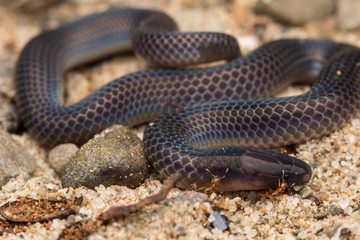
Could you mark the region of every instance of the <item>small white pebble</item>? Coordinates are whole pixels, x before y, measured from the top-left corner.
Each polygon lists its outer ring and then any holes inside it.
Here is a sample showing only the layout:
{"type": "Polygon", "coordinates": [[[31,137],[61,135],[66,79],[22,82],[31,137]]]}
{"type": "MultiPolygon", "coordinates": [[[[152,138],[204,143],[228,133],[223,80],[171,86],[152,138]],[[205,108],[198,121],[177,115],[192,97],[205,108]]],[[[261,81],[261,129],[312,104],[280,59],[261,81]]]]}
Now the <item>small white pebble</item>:
{"type": "Polygon", "coordinates": [[[295,197],[290,196],[290,197],[287,198],[287,199],[291,205],[292,204],[293,206],[297,206],[299,203],[299,199],[295,197]]]}
{"type": "Polygon", "coordinates": [[[273,206],[272,202],[268,202],[268,203],[265,208],[269,211],[273,208],[273,206]]]}
{"type": "Polygon", "coordinates": [[[81,197],[81,193],[77,191],[76,190],[75,196],[76,198],[80,198],[81,197]]]}
{"type": "Polygon", "coordinates": [[[239,234],[242,233],[242,230],[240,226],[238,225],[240,224],[234,224],[232,221],[231,223],[230,221],[229,226],[231,233],[235,234],[239,234]]]}
{"type": "Polygon", "coordinates": [[[302,232],[298,232],[300,233],[296,236],[301,239],[306,239],[308,236],[306,232],[300,231],[302,232]]]}
{"type": "Polygon", "coordinates": [[[331,164],[335,169],[338,169],[339,167],[339,162],[337,161],[332,161],[331,164]]]}
{"type": "Polygon", "coordinates": [[[246,232],[246,237],[250,238],[251,239],[255,238],[255,237],[258,233],[256,229],[254,229],[250,226],[245,226],[244,228],[244,232],[246,232]]]}
{"type": "Polygon", "coordinates": [[[344,209],[344,212],[348,215],[352,214],[353,212],[353,208],[352,207],[348,207],[344,209]]]}
{"type": "Polygon", "coordinates": [[[209,223],[211,223],[215,221],[216,220],[214,214],[210,214],[207,220],[208,220],[209,223]]]}
{"type": "Polygon", "coordinates": [[[230,200],[229,203],[230,203],[229,210],[231,212],[235,212],[237,210],[237,206],[236,202],[240,199],[237,197],[235,198],[230,200]]]}
{"type": "Polygon", "coordinates": [[[351,122],[352,125],[355,126],[360,126],[360,119],[353,119],[351,122]]]}
{"type": "Polygon", "coordinates": [[[308,199],[304,199],[303,202],[304,206],[310,206],[312,203],[312,201],[308,199]]]}
{"type": "Polygon", "coordinates": [[[209,198],[210,200],[214,200],[216,198],[217,194],[213,192],[210,196],[209,198]]]}
{"type": "Polygon", "coordinates": [[[351,144],[356,142],[356,139],[354,135],[350,135],[348,138],[349,143],[351,143],[351,144]]]}
{"type": "Polygon", "coordinates": [[[59,228],[59,219],[55,219],[53,220],[52,221],[52,226],[51,227],[55,229],[59,228]]]}
{"type": "Polygon", "coordinates": [[[340,206],[343,210],[348,207],[349,203],[349,202],[350,201],[346,200],[343,199],[339,201],[339,204],[340,206]]]}
{"type": "Polygon", "coordinates": [[[322,168],[321,170],[320,168],[317,172],[318,179],[319,178],[321,178],[323,174],[322,168]]]}
{"type": "Polygon", "coordinates": [[[330,151],[331,149],[332,148],[330,143],[326,143],[325,142],[324,147],[327,151],[330,151]]]}

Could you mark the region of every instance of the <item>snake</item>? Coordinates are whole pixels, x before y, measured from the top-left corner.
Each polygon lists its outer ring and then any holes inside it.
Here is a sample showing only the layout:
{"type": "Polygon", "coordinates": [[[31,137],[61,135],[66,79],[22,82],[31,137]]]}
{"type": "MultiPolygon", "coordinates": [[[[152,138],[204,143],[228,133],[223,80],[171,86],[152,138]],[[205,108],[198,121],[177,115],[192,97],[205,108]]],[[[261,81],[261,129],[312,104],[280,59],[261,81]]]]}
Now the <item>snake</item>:
{"type": "Polygon", "coordinates": [[[289,186],[305,184],[310,181],[312,173],[311,167],[301,159],[283,154],[273,148],[300,143],[327,135],[342,127],[358,114],[360,108],[359,49],[352,45],[326,40],[298,39],[282,39],[268,42],[243,57],[236,39],[224,33],[206,32],[180,32],[174,20],[165,13],[155,10],[128,8],[120,8],[94,14],[50,31],[46,31],[35,37],[24,47],[17,62],[15,78],[18,111],[24,126],[39,143],[47,147],[69,142],[81,145],[97,133],[113,124],[122,124],[130,127],[149,122],[145,130],[143,140],[146,157],[160,174],[166,176],[179,172],[183,176],[177,184],[181,189],[193,184],[200,187],[211,186],[217,191],[257,190],[278,187],[281,181],[289,186]],[[122,76],[103,86],[75,104],[67,105],[63,104],[63,77],[66,72],[79,66],[129,50],[133,50],[150,63],[150,68],[122,76]],[[289,84],[303,81],[313,83],[309,91],[301,95],[276,98],[274,95],[289,84]],[[213,61],[221,61],[211,66],[192,66],[213,61]]]}

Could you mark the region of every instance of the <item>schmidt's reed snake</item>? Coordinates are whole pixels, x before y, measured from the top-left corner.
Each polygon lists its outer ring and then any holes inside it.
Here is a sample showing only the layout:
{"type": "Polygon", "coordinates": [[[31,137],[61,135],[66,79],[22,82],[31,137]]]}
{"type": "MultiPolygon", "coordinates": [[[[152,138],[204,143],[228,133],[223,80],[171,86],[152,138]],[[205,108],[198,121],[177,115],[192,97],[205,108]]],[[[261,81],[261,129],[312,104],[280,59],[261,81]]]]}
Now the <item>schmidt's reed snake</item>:
{"type": "Polygon", "coordinates": [[[327,41],[293,39],[270,42],[255,50],[245,57],[241,57],[236,40],[228,35],[216,33],[179,33],[173,20],[161,12],[137,9],[117,9],[98,14],[39,35],[29,42],[21,53],[16,70],[16,82],[19,113],[26,128],[44,145],[53,146],[60,143],[71,142],[81,145],[101,130],[115,123],[132,126],[147,122],[157,117],[146,129],[144,135],[144,144],[147,157],[156,169],[165,176],[179,171],[184,177],[178,186],[185,187],[194,182],[199,186],[208,185],[214,176],[223,177],[216,189],[221,191],[276,187],[282,178],[288,185],[307,183],[311,176],[310,167],[301,160],[272,151],[254,147],[276,148],[280,146],[299,143],[326,135],[341,127],[359,112],[360,106],[359,49],[353,46],[327,41]],[[165,67],[183,66],[222,59],[231,61],[222,65],[203,69],[169,70],[149,70],[137,72],[121,77],[104,86],[79,102],[70,106],[62,105],[61,84],[64,73],[72,68],[132,48],[154,65],[165,67]],[[292,82],[308,78],[317,75],[315,83],[309,92],[296,97],[267,98],[279,89],[292,82]],[[173,105],[184,106],[180,109],[174,109],[173,105]]]}

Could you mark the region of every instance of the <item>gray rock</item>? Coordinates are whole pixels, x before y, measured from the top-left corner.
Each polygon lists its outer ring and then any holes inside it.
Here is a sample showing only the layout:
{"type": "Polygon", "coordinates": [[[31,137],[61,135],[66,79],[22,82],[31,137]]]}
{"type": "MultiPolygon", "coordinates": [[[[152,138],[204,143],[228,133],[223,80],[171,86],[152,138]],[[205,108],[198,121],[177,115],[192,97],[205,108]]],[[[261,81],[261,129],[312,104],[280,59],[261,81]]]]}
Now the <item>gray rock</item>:
{"type": "Polygon", "coordinates": [[[70,144],[61,144],[57,146],[51,150],[48,156],[48,160],[51,166],[58,174],[62,175],[63,170],[64,170],[66,165],[79,149],[75,144],[68,143],[70,144]]]}
{"type": "Polygon", "coordinates": [[[334,216],[339,215],[345,215],[345,214],[344,210],[340,207],[334,204],[331,204],[329,207],[329,213],[334,216]]]}
{"type": "Polygon", "coordinates": [[[352,30],[357,28],[360,27],[360,13],[359,15],[360,9],[360,1],[358,0],[338,0],[337,13],[337,19],[338,25],[341,30],[352,30]]]}
{"type": "Polygon", "coordinates": [[[343,227],[342,229],[341,227],[340,233],[340,237],[343,238],[348,238],[350,237],[352,233],[350,229],[345,227],[343,227]]]}
{"type": "Polygon", "coordinates": [[[183,236],[185,236],[187,233],[186,229],[184,225],[180,223],[177,223],[174,228],[174,232],[176,237],[183,236]]]}
{"type": "Polygon", "coordinates": [[[6,131],[14,131],[17,129],[19,122],[18,115],[17,113],[14,105],[4,99],[0,97],[0,129],[2,129],[6,131]]]}
{"type": "Polygon", "coordinates": [[[89,188],[93,188],[101,184],[105,186],[116,185],[124,185],[130,187],[138,186],[144,179],[148,171],[149,164],[144,156],[142,141],[130,130],[120,125],[116,125],[102,132],[98,136],[84,144],[66,166],[62,176],[62,182],[64,187],[75,187],[85,186],[89,188]]]}
{"type": "Polygon", "coordinates": [[[4,185],[12,178],[16,177],[20,175],[27,177],[35,170],[36,166],[36,162],[34,158],[21,146],[13,140],[11,136],[6,132],[0,129],[0,188],[4,185]]]}
{"type": "Polygon", "coordinates": [[[219,230],[224,231],[228,229],[229,225],[229,220],[226,216],[222,215],[217,211],[214,211],[214,214],[215,220],[212,224],[213,227],[216,228],[221,229],[219,230]]]}
{"type": "Polygon", "coordinates": [[[334,1],[332,0],[274,0],[259,0],[255,8],[255,12],[262,14],[267,14],[271,16],[277,20],[289,24],[296,25],[303,24],[310,21],[323,18],[331,14],[334,10],[334,1]]]}

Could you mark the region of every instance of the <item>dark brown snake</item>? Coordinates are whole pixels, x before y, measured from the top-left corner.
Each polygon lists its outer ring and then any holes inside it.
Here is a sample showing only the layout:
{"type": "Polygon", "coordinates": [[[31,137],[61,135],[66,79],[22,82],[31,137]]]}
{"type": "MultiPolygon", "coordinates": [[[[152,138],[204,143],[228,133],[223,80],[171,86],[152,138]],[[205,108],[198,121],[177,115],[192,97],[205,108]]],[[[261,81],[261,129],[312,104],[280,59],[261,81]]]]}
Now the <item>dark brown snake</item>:
{"type": "Polygon", "coordinates": [[[357,114],[360,108],[359,49],[353,46],[328,41],[291,39],[269,42],[242,58],[235,38],[219,33],[179,33],[173,20],[161,12],[137,9],[117,9],[98,14],[42,34],[31,40],[22,51],[17,65],[16,80],[19,113],[26,128],[43,144],[49,146],[67,142],[72,142],[81,145],[98,132],[113,124],[138,125],[156,118],[146,129],[144,135],[144,144],[147,157],[156,169],[165,176],[179,171],[184,176],[178,186],[185,187],[194,182],[199,186],[208,185],[215,176],[222,179],[215,189],[220,191],[277,187],[281,179],[289,185],[307,183],[311,176],[311,168],[299,159],[256,147],[276,148],[280,146],[299,143],[326,135],[342,127],[357,114]],[[181,66],[217,60],[233,60],[223,65],[201,69],[171,70],[147,70],[125,75],[104,86],[77,103],[66,107],[62,102],[61,89],[63,74],[74,67],[132,48],[154,65],[165,67],[181,66]],[[316,81],[309,92],[295,97],[267,98],[291,82],[307,79],[311,76],[316,76],[316,81]],[[180,109],[174,109],[174,105],[184,107],[180,109]]]}

